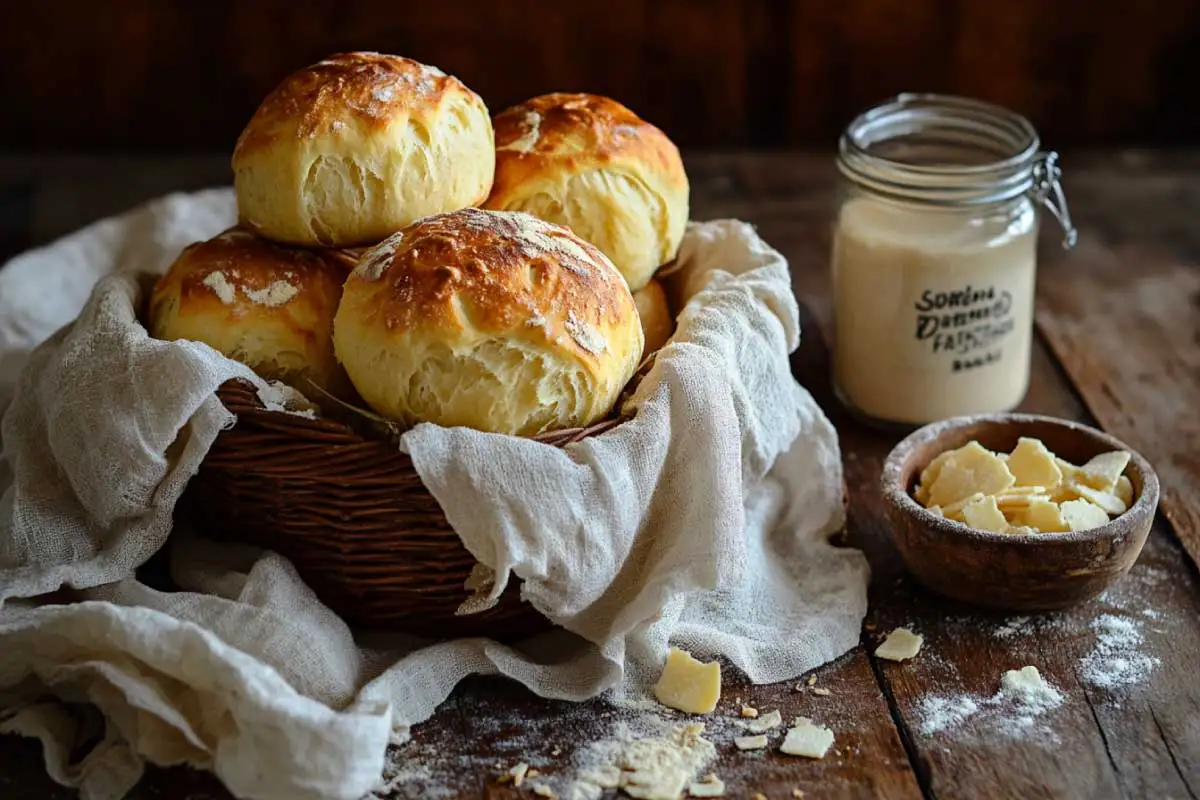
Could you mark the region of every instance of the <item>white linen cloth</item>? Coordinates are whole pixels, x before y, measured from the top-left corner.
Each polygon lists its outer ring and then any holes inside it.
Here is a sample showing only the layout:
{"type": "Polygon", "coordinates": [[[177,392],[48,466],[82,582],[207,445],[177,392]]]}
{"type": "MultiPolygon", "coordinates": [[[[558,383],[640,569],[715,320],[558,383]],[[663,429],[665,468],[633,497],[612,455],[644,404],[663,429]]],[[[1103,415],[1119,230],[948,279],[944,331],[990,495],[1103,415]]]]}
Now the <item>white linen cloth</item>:
{"type": "Polygon", "coordinates": [[[523,579],[524,597],[563,629],[509,647],[482,638],[440,642],[356,635],[311,593],[284,558],[252,548],[212,544],[184,522],[177,526],[171,575],[184,591],[164,594],[137,582],[133,571],[159,549],[172,529],[172,510],[216,435],[236,421],[212,394],[221,381],[250,372],[200,343],[154,341],[136,320],[149,276],[162,272],[186,243],[213,235],[235,221],[234,194],[223,189],[164,198],[15,258],[0,273],[0,409],[4,406],[0,498],[0,729],[40,737],[51,774],[92,800],[118,798],[136,782],[145,763],[186,763],[214,771],[237,796],[249,798],[358,798],[379,781],[387,745],[430,716],[464,676],[507,674],[543,696],[580,700],[603,693],[640,698],[654,678],[670,641],[705,656],[723,655],[758,683],[789,679],[855,647],[866,606],[867,565],[860,552],[827,543],[844,522],[842,473],[836,433],[817,405],[789,374],[788,355],[799,343],[798,313],[785,260],[741,221],[720,221],[690,225],[679,260],[688,299],[676,332],[628,403],[634,418],[610,432],[561,450],[518,438],[420,424],[401,439],[420,474],[472,554],[494,574],[493,597],[516,575],[523,579]],[[105,719],[105,740],[78,764],[67,760],[81,718],[64,710],[71,703],[91,704],[105,719]],[[81,589],[86,602],[53,606],[27,600],[65,585],[81,589]]]}

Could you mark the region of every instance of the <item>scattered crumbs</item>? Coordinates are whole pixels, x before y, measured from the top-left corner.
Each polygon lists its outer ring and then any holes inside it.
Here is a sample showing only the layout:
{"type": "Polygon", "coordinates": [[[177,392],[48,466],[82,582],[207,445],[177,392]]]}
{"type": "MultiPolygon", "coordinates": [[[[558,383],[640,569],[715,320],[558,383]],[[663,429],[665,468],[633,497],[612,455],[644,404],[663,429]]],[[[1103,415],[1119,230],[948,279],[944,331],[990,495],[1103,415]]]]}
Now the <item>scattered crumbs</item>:
{"type": "Polygon", "coordinates": [[[607,739],[594,742],[576,755],[574,766],[579,770],[578,777],[570,787],[569,798],[600,798],[602,789],[619,787],[635,797],[678,797],[703,767],[715,757],[716,751],[712,743],[703,738],[704,723],[673,724],[657,716],[647,716],[635,721],[618,723],[607,739]]]}
{"type": "Polygon", "coordinates": [[[212,271],[201,282],[215,294],[222,303],[227,305],[234,303],[236,296],[236,289],[228,280],[225,274],[220,271],[212,271]]]}
{"type": "Polygon", "coordinates": [[[740,715],[745,718],[754,718],[758,717],[759,713],[757,709],[753,707],[744,705],[740,711],[740,715]]]}
{"type": "Polygon", "coordinates": [[[556,746],[551,750],[551,755],[556,757],[562,754],[561,748],[556,746]]]}
{"type": "MultiPolygon", "coordinates": [[[[872,632],[876,630],[878,626],[873,622],[866,622],[863,627],[868,631],[872,632]]],[[[794,791],[800,791],[799,789],[794,791]]]]}
{"type": "Polygon", "coordinates": [[[801,692],[805,690],[805,683],[797,683],[794,688],[794,691],[801,692]]]}
{"type": "Polygon", "coordinates": [[[529,769],[529,765],[522,761],[510,769],[508,773],[515,787],[520,787],[529,769]]]}
{"type": "Polygon", "coordinates": [[[699,781],[689,784],[687,791],[690,796],[696,798],[712,798],[723,797],[725,793],[725,783],[714,773],[710,773],[699,781]]]}
{"type": "Polygon", "coordinates": [[[801,789],[797,788],[793,788],[792,793],[792,797],[798,800],[802,800],[804,798],[805,794],[801,789]]]}
{"type": "Polygon", "coordinates": [[[1008,639],[1018,635],[1023,635],[1031,632],[1030,619],[1027,615],[1009,619],[1002,625],[994,630],[992,635],[996,638],[1003,639],[1008,639]]]}
{"type": "Polygon", "coordinates": [[[831,695],[831,691],[829,689],[822,687],[814,687],[812,691],[814,695],[825,697],[831,695]]]}
{"type": "Polygon", "coordinates": [[[1159,659],[1141,652],[1139,648],[1143,641],[1140,621],[1103,613],[1093,621],[1092,627],[1096,634],[1096,642],[1093,648],[1080,662],[1081,678],[1092,685],[1111,690],[1144,682],[1159,663],[1159,659]]]}
{"type": "Polygon", "coordinates": [[[807,686],[813,686],[817,682],[817,678],[814,674],[807,679],[807,686]]]}
{"type": "Polygon", "coordinates": [[[550,787],[544,784],[533,785],[532,790],[534,794],[543,797],[548,798],[551,800],[556,800],[556,795],[550,787]]]}
{"type": "Polygon", "coordinates": [[[540,774],[538,770],[533,768],[529,768],[526,773],[525,777],[532,779],[536,777],[540,774]]]}
{"type": "Polygon", "coordinates": [[[755,750],[765,748],[768,743],[768,737],[765,735],[755,735],[753,736],[747,736],[735,737],[734,743],[738,750],[755,750]]]}
{"type": "Polygon", "coordinates": [[[293,284],[280,280],[276,280],[263,289],[254,290],[243,287],[243,291],[250,300],[259,305],[273,308],[286,304],[299,293],[299,289],[293,284]]]}
{"type": "Polygon", "coordinates": [[[753,719],[747,722],[738,722],[739,725],[753,734],[761,734],[782,724],[782,716],[778,710],[773,710],[759,718],[753,719]]]}

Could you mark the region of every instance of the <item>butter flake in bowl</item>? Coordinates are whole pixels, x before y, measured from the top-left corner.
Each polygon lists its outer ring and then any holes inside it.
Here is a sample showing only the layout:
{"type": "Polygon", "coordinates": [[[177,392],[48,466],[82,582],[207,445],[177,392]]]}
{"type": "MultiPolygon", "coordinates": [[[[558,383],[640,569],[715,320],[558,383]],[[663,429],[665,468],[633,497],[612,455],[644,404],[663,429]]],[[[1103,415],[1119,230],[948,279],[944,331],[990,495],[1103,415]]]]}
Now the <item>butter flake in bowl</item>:
{"type": "Polygon", "coordinates": [[[1135,563],[1150,528],[1158,502],[1159,482],[1147,461],[1121,441],[1093,428],[1050,417],[1012,413],[954,418],[920,428],[897,445],[885,462],[881,481],[895,540],[906,567],[921,583],[942,594],[978,605],[1007,610],[1049,610],[1063,608],[1094,598],[1135,563]]]}
{"type": "Polygon", "coordinates": [[[1056,456],[1041,440],[1021,435],[1011,453],[992,452],[976,441],[941,453],[922,472],[912,496],[935,515],[963,523],[976,530],[999,533],[1051,533],[1087,530],[1105,525],[1111,517],[1126,513],[1132,500],[1132,482],[1123,473],[1131,458],[1124,449],[1101,453],[1080,467],[1056,456]]]}

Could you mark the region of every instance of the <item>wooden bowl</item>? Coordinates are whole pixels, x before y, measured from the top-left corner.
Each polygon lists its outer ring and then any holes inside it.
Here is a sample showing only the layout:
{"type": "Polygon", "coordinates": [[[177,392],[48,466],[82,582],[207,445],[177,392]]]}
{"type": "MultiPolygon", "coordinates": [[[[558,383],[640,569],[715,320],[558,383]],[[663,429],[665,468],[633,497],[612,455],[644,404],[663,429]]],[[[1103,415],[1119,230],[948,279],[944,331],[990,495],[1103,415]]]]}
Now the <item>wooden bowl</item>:
{"type": "Polygon", "coordinates": [[[1131,568],[1142,549],[1154,517],[1159,497],[1159,481],[1146,459],[1112,436],[1080,424],[1044,416],[1009,413],[955,418],[925,426],[901,441],[888,456],[881,477],[882,490],[895,539],[905,566],[919,582],[937,593],[979,606],[1010,611],[1046,611],[1069,607],[1092,599],[1131,568]],[[929,512],[911,497],[921,472],[938,454],[976,440],[990,450],[1010,452],[1021,436],[1040,439],[1054,454],[1077,465],[1105,451],[1123,450],[1132,454],[1125,474],[1132,483],[1135,499],[1130,509],[1099,528],[1074,533],[1004,534],[980,531],[929,512]]]}

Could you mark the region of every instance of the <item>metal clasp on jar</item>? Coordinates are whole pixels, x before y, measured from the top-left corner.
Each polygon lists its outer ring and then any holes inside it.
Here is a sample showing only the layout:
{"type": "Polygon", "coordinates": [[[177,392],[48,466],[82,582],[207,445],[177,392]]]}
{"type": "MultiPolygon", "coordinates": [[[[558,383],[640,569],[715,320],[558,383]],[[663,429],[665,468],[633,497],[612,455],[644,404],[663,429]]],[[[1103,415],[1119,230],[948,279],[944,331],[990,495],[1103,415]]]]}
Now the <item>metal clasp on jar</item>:
{"type": "Polygon", "coordinates": [[[1052,150],[1040,153],[1033,167],[1033,183],[1032,194],[1036,201],[1046,207],[1057,220],[1064,232],[1062,245],[1064,249],[1073,248],[1077,241],[1077,231],[1073,225],[1064,191],[1060,181],[1062,172],[1058,164],[1058,154],[1052,150]]]}

